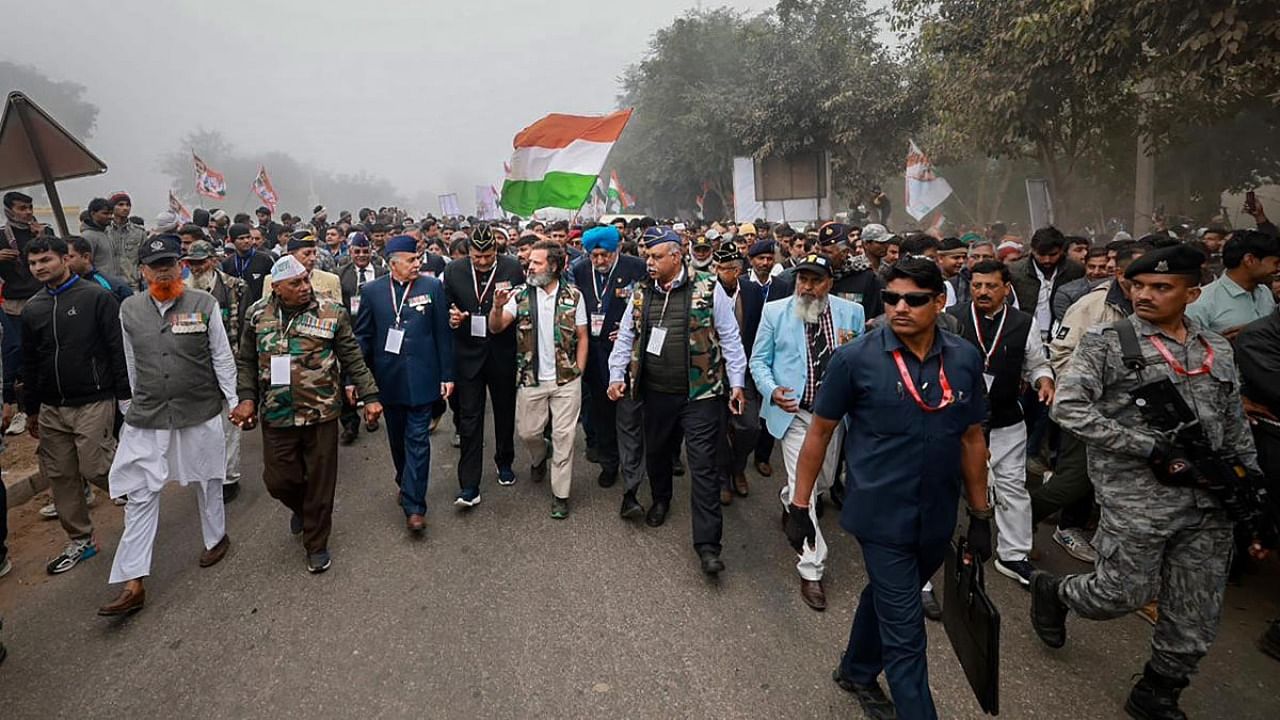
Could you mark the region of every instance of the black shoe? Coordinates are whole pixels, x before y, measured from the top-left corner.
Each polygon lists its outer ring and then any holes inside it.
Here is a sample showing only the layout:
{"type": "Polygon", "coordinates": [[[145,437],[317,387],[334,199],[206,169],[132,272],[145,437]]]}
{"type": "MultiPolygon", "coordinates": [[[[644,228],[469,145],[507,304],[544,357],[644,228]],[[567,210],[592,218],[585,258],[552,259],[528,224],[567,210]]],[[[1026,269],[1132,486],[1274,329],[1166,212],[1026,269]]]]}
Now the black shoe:
{"type": "Polygon", "coordinates": [[[545,458],[543,462],[537,465],[531,466],[530,476],[531,482],[538,483],[545,481],[547,476],[547,461],[545,458]]]}
{"type": "Polygon", "coordinates": [[[615,467],[614,469],[605,468],[600,473],[597,480],[600,487],[607,488],[615,485],[618,477],[618,471],[615,467]]]}
{"type": "Polygon", "coordinates": [[[921,598],[924,615],[930,620],[939,622],[942,618],[942,609],[935,594],[932,589],[922,589],[921,594],[921,598]]]}
{"type": "Polygon", "coordinates": [[[319,574],[328,570],[331,565],[331,558],[330,554],[327,550],[321,550],[315,553],[309,553],[307,559],[307,567],[309,572],[313,574],[319,574]]]}
{"type": "Polygon", "coordinates": [[[833,484],[829,491],[830,498],[833,505],[836,509],[842,509],[845,496],[845,489],[843,483],[837,479],[833,484]]]}
{"type": "Polygon", "coordinates": [[[855,696],[859,703],[866,717],[872,720],[896,720],[897,716],[895,707],[891,700],[887,697],[877,681],[869,685],[862,685],[854,682],[842,676],[838,667],[833,673],[833,679],[839,687],[855,696]]]}
{"type": "Polygon", "coordinates": [[[600,464],[598,452],[595,446],[587,446],[585,453],[585,459],[589,462],[595,464],[600,464]]]}
{"type": "Polygon", "coordinates": [[[1125,705],[1126,712],[1133,718],[1140,720],[1186,720],[1187,716],[1179,709],[1178,702],[1180,693],[1188,684],[1188,680],[1165,677],[1153,671],[1149,663],[1144,669],[1144,673],[1132,689],[1125,705]]]}
{"type": "Polygon", "coordinates": [[[303,534],[303,521],[300,515],[295,513],[291,515],[289,528],[290,534],[295,536],[303,534]]]}
{"type": "Polygon", "coordinates": [[[374,421],[366,423],[366,430],[369,432],[377,432],[380,427],[379,420],[374,420],[374,421]]]}
{"type": "Polygon", "coordinates": [[[1065,621],[1069,610],[1058,596],[1061,579],[1046,572],[1036,571],[1031,576],[1031,623],[1036,633],[1045,644],[1052,648],[1060,648],[1065,645],[1066,637],[1065,621]]]}
{"type": "Polygon", "coordinates": [[[641,517],[644,513],[644,509],[637,500],[633,493],[628,492],[624,494],[619,513],[620,517],[627,519],[635,519],[641,517]]]}
{"type": "Polygon", "coordinates": [[[725,566],[719,555],[719,553],[713,550],[704,550],[699,552],[701,568],[704,573],[708,575],[716,575],[723,571],[725,566]]]}
{"type": "Polygon", "coordinates": [[[224,504],[233,501],[238,497],[241,488],[238,482],[231,483],[222,485],[222,495],[224,504]]]}
{"type": "Polygon", "coordinates": [[[683,462],[677,459],[673,464],[672,474],[676,477],[683,477],[685,474],[685,467],[683,462]]]}
{"type": "Polygon", "coordinates": [[[1265,654],[1277,660],[1280,660],[1280,620],[1273,620],[1270,624],[1267,630],[1259,640],[1259,649],[1265,654]]]}
{"type": "Polygon", "coordinates": [[[356,427],[349,427],[343,430],[340,436],[340,443],[343,445],[350,445],[354,443],[358,435],[358,426],[356,427]]]}
{"type": "Polygon", "coordinates": [[[665,501],[655,501],[650,508],[646,516],[646,524],[650,527],[658,527],[664,524],[669,510],[669,504],[665,501]]]}

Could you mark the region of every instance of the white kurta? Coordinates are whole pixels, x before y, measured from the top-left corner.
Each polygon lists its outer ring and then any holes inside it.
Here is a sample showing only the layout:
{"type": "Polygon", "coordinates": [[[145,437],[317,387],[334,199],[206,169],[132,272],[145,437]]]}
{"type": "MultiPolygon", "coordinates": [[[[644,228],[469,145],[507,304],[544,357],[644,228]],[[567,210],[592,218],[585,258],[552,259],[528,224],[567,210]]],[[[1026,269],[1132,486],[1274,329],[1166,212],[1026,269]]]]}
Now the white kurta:
{"type": "MultiPolygon", "coordinates": [[[[121,428],[118,446],[110,473],[110,494],[114,499],[141,489],[157,492],[171,481],[184,485],[214,481],[221,485],[226,473],[226,438],[222,418],[220,413],[200,424],[186,428],[166,429],[139,428],[126,423],[121,428]]],[[[229,409],[236,404],[236,371],[234,357],[219,313],[212,313],[208,325],[208,335],[215,374],[229,409]]],[[[135,355],[131,337],[126,330],[123,334],[124,352],[131,386],[136,385],[135,355]]],[[[171,303],[156,303],[162,316],[171,303]]]]}

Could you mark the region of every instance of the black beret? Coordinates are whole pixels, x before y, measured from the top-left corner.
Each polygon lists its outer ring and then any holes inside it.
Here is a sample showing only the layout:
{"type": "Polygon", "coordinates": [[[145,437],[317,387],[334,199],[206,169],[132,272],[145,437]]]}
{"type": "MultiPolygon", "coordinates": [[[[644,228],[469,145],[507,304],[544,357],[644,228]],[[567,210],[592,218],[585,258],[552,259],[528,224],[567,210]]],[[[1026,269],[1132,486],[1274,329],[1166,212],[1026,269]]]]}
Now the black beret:
{"type": "Polygon", "coordinates": [[[481,251],[486,251],[493,247],[494,243],[494,236],[491,228],[488,223],[479,223],[473,229],[470,238],[470,244],[472,248],[481,251]]]}
{"type": "Polygon", "coordinates": [[[1155,249],[1134,260],[1125,271],[1124,278],[1130,279],[1142,274],[1169,274],[1190,276],[1198,279],[1201,275],[1201,268],[1206,259],[1204,254],[1195,248],[1182,244],[1155,249]]]}
{"type": "Polygon", "coordinates": [[[832,222],[825,224],[819,229],[817,239],[818,243],[825,246],[839,243],[846,242],[848,237],[848,229],[846,225],[832,222]]]}
{"type": "Polygon", "coordinates": [[[750,246],[748,252],[748,256],[753,258],[759,255],[768,254],[773,254],[775,251],[775,245],[773,241],[769,240],[759,240],[750,246]]]}
{"type": "Polygon", "coordinates": [[[291,238],[287,244],[287,251],[290,252],[305,248],[312,248],[316,247],[316,243],[314,237],[308,236],[304,238],[291,238]]]}

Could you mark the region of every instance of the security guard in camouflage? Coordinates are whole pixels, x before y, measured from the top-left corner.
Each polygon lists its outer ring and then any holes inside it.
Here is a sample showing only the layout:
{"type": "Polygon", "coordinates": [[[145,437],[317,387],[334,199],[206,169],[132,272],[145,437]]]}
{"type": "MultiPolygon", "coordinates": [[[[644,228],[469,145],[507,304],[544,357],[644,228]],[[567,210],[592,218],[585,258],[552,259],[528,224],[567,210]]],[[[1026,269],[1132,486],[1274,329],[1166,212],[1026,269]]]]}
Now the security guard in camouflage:
{"type": "Polygon", "coordinates": [[[1132,263],[1125,272],[1135,313],[1124,320],[1135,329],[1144,364],[1138,371],[1125,367],[1118,325],[1093,327],[1083,338],[1066,367],[1052,411],[1054,421],[1087,443],[1088,465],[1102,515],[1094,541],[1099,556],[1094,572],[1061,578],[1038,572],[1032,578],[1032,625],[1050,648],[1065,644],[1065,619],[1069,609],[1088,619],[1107,620],[1125,615],[1159,596],[1159,618],[1154,631],[1151,657],[1125,708],[1135,718],[1184,718],[1177,698],[1216,635],[1233,543],[1232,523],[1217,499],[1199,488],[1161,484],[1151,468],[1170,468],[1179,455],[1169,440],[1148,425],[1130,394],[1142,386],[1167,377],[1194,412],[1214,449],[1228,449],[1250,468],[1257,468],[1252,438],[1244,415],[1231,344],[1184,314],[1185,306],[1196,299],[1203,254],[1185,245],[1150,252],[1132,263]]]}
{"type": "Polygon", "coordinates": [[[249,307],[237,355],[239,404],[230,416],[233,423],[247,430],[262,418],[264,481],[269,493],[293,511],[290,531],[304,536],[309,571],[317,573],[329,568],[330,557],[327,545],[337,473],[338,419],[342,408],[343,374],[355,385],[351,391],[365,402],[366,423],[376,420],[382,413],[376,383],[362,356],[347,310],[338,302],[313,296],[307,269],[290,254],[275,262],[272,271],[273,294],[249,307]]]}

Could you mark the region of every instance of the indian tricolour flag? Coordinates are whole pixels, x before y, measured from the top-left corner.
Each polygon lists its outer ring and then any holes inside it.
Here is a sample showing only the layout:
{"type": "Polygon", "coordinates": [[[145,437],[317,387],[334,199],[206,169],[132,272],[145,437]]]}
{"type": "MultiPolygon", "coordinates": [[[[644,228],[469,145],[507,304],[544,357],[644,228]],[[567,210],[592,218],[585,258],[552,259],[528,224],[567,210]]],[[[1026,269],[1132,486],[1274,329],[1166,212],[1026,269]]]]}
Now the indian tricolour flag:
{"type": "Polygon", "coordinates": [[[551,114],[539,120],[516,135],[509,173],[504,182],[500,202],[504,210],[525,217],[542,208],[580,209],[589,197],[611,149],[633,112],[629,109],[604,116],[582,116],[551,114]]]}

